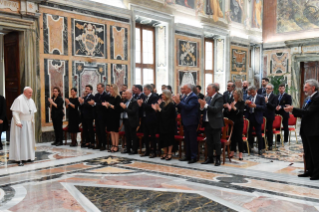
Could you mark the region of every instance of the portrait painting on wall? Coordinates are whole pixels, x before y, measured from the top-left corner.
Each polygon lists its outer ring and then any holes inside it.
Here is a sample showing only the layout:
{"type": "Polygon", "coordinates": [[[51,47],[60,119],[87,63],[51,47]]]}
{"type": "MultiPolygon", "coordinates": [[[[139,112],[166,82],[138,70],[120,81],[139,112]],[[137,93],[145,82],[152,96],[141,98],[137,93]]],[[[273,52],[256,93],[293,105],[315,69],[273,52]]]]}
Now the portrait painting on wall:
{"type": "Polygon", "coordinates": [[[90,84],[93,88],[93,93],[97,92],[96,88],[98,83],[102,83],[106,85],[108,81],[107,76],[109,75],[107,74],[108,68],[108,64],[102,63],[90,63],[78,61],[73,61],[73,65],[72,86],[78,89],[78,92],[79,96],[82,96],[85,90],[85,86],[90,84]]]}
{"type": "MultiPolygon", "coordinates": [[[[54,87],[58,87],[60,89],[61,93],[63,99],[69,96],[69,86],[68,88],[69,80],[68,61],[62,60],[45,59],[44,61],[45,83],[45,111],[46,111],[45,115],[46,123],[50,123],[51,118],[50,115],[50,105],[47,99],[52,97],[53,93],[53,89],[54,87]]],[[[64,111],[66,115],[66,110],[64,107],[64,111]]],[[[66,117],[64,117],[65,121],[66,117]]]]}
{"type": "Polygon", "coordinates": [[[196,71],[180,71],[178,72],[179,76],[178,75],[179,82],[179,86],[182,86],[188,84],[196,85],[198,81],[197,76],[198,78],[198,72],[196,71]]]}
{"type": "Polygon", "coordinates": [[[45,54],[64,55],[68,55],[68,27],[67,18],[65,17],[54,15],[44,13],[43,16],[43,36],[44,52],[45,54]]]}
{"type": "Polygon", "coordinates": [[[176,0],[176,4],[184,6],[188,8],[195,9],[195,1],[197,0],[176,0]]]}
{"type": "Polygon", "coordinates": [[[117,85],[119,89],[121,88],[123,84],[128,84],[128,80],[127,65],[117,64],[112,64],[111,79],[111,83],[117,85]]]}
{"type": "Polygon", "coordinates": [[[105,58],[107,57],[106,52],[106,39],[105,41],[106,30],[105,25],[89,22],[73,19],[72,18],[73,40],[73,55],[75,56],[94,57],[101,58],[105,58]]]}
{"type": "Polygon", "coordinates": [[[234,72],[247,72],[247,51],[242,50],[232,49],[232,64],[231,71],[234,72]]]}
{"type": "Polygon", "coordinates": [[[279,74],[288,73],[289,59],[288,59],[289,57],[288,53],[279,52],[271,55],[270,66],[270,74],[279,74]]]}
{"type": "Polygon", "coordinates": [[[316,0],[277,0],[277,32],[280,33],[299,31],[306,30],[319,29],[319,17],[318,19],[319,2],[316,0]]]}
{"type": "Polygon", "coordinates": [[[207,0],[206,3],[206,14],[208,15],[212,15],[213,17],[213,19],[216,23],[219,19],[224,17],[223,8],[223,0],[207,0]]]}
{"type": "Polygon", "coordinates": [[[114,26],[110,26],[110,37],[111,41],[110,43],[111,47],[110,50],[111,55],[111,59],[120,60],[128,60],[128,30],[127,28],[114,26]]]}
{"type": "Polygon", "coordinates": [[[262,27],[263,8],[263,0],[253,0],[252,19],[252,28],[256,28],[261,29],[262,27]]]}
{"type": "Polygon", "coordinates": [[[231,21],[239,23],[242,23],[243,21],[244,5],[244,1],[242,0],[230,0],[230,15],[231,21]]]}
{"type": "Polygon", "coordinates": [[[178,40],[178,65],[180,66],[197,67],[198,51],[197,47],[197,43],[195,42],[186,41],[182,40],[178,40]]]}

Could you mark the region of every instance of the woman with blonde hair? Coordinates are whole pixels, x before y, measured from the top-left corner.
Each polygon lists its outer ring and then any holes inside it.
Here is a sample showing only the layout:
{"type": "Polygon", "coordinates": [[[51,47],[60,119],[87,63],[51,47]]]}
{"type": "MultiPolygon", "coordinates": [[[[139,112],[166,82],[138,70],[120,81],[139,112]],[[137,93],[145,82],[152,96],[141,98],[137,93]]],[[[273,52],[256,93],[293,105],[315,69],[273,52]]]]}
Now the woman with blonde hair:
{"type": "Polygon", "coordinates": [[[120,108],[121,98],[119,94],[118,86],[114,84],[112,84],[110,88],[110,94],[109,101],[101,104],[104,106],[108,109],[107,112],[107,131],[109,131],[111,135],[112,145],[111,149],[108,151],[113,152],[118,152],[119,150],[119,146],[118,148],[119,142],[119,128],[121,108],[121,106],[120,108]]]}
{"type": "Polygon", "coordinates": [[[158,104],[153,104],[152,107],[155,111],[157,111],[159,123],[160,145],[162,149],[163,147],[164,152],[163,157],[162,155],[161,159],[171,160],[172,158],[172,152],[174,144],[175,143],[174,136],[176,133],[176,114],[175,105],[172,99],[172,95],[170,91],[168,90],[164,90],[162,94],[162,99],[158,100],[158,104]]]}

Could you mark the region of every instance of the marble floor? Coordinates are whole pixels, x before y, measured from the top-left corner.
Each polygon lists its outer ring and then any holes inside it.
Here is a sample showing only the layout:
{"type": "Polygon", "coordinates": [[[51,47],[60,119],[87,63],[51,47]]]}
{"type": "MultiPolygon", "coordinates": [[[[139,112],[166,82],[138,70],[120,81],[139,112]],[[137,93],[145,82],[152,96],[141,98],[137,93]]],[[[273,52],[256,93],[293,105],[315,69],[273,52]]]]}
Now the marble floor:
{"type": "Polygon", "coordinates": [[[26,164],[22,167],[7,161],[8,154],[8,145],[0,154],[0,211],[6,212],[11,211],[31,212],[38,211],[123,211],[197,211],[274,211],[278,212],[319,211],[319,181],[311,181],[306,178],[297,178],[298,174],[303,172],[302,151],[301,141],[297,144],[293,138],[291,144],[280,148],[276,151],[269,151],[261,156],[244,154],[244,160],[240,161],[234,157],[230,163],[227,159],[225,164],[219,167],[211,165],[189,164],[177,160],[178,156],[169,162],[158,158],[153,159],[132,155],[87,149],[73,148],[66,146],[55,147],[47,143],[37,145],[35,162],[26,164]]]}

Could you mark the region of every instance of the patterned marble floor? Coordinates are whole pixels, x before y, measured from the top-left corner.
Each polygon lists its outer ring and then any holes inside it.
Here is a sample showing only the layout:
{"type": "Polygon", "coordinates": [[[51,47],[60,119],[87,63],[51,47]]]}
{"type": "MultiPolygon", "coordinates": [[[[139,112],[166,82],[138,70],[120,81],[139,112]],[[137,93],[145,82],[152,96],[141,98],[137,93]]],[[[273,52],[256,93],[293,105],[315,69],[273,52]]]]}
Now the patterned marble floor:
{"type": "Polygon", "coordinates": [[[268,152],[261,156],[244,154],[244,161],[238,161],[235,156],[230,163],[227,159],[225,164],[219,167],[197,163],[189,165],[176,159],[169,161],[164,161],[159,158],[151,159],[138,156],[118,153],[111,153],[65,146],[57,147],[52,147],[49,143],[37,145],[36,161],[21,167],[7,161],[8,147],[0,153],[1,157],[0,176],[0,211],[19,211],[23,212],[46,211],[133,211],[252,211],[319,211],[319,182],[295,176],[303,170],[301,145],[292,140],[291,144],[280,148],[276,151],[268,152]]]}

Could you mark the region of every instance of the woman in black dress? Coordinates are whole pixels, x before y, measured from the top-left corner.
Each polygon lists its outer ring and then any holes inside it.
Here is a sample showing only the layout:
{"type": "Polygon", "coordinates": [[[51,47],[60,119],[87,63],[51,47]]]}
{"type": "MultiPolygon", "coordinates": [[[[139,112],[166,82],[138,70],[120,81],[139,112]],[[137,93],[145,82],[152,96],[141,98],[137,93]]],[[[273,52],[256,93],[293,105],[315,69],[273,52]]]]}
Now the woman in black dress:
{"type": "Polygon", "coordinates": [[[77,94],[77,90],[76,88],[72,88],[71,91],[71,96],[69,99],[65,99],[66,105],[66,107],[68,111],[68,117],[69,121],[68,126],[68,131],[71,135],[71,138],[72,142],[70,146],[73,147],[77,146],[77,142],[76,137],[77,139],[77,134],[79,131],[79,125],[80,121],[79,112],[79,106],[80,104],[78,100],[77,94]]]}
{"type": "Polygon", "coordinates": [[[48,100],[50,104],[51,113],[51,117],[53,124],[55,135],[55,142],[52,143],[52,145],[54,145],[58,146],[63,145],[62,138],[63,140],[63,133],[62,129],[63,123],[63,115],[64,117],[63,106],[64,102],[61,96],[61,92],[59,88],[58,87],[54,87],[53,90],[53,94],[52,98],[48,98],[48,100]]]}
{"type": "Polygon", "coordinates": [[[162,100],[160,99],[157,104],[153,104],[152,106],[154,110],[158,112],[159,121],[160,143],[161,148],[163,148],[164,152],[163,157],[162,155],[161,159],[171,160],[172,158],[172,152],[175,141],[174,136],[176,133],[176,114],[175,105],[171,97],[171,92],[168,90],[164,90],[162,94],[162,100]]]}
{"type": "Polygon", "coordinates": [[[107,131],[109,131],[111,135],[112,145],[112,149],[111,147],[110,152],[118,152],[119,150],[118,146],[119,144],[119,128],[121,108],[120,106],[121,100],[121,98],[119,94],[118,86],[114,84],[110,86],[110,93],[109,102],[105,102],[101,104],[108,108],[107,114],[107,131]]]}
{"type": "Polygon", "coordinates": [[[243,93],[241,89],[236,89],[233,93],[234,101],[230,104],[228,104],[228,109],[229,119],[233,121],[234,123],[233,133],[232,137],[231,146],[231,153],[230,157],[233,157],[236,150],[236,145],[238,145],[239,153],[239,160],[243,160],[242,154],[243,152],[243,144],[242,135],[244,123],[243,120],[243,116],[245,104],[243,100],[243,93]]]}

